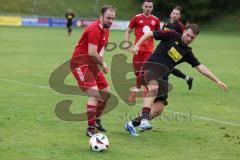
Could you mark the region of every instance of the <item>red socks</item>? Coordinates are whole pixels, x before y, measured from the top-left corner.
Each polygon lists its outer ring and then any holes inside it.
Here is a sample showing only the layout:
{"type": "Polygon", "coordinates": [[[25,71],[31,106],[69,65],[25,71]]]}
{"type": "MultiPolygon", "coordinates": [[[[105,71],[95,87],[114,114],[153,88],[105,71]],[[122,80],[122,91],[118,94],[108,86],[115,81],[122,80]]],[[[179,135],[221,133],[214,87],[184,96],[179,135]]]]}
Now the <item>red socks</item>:
{"type": "Polygon", "coordinates": [[[94,126],[96,122],[96,112],[97,106],[89,105],[87,105],[87,110],[88,124],[90,126],[94,126]]]}
{"type": "Polygon", "coordinates": [[[144,119],[149,120],[149,116],[151,109],[152,108],[144,107],[143,106],[142,111],[141,119],[144,119]]]}

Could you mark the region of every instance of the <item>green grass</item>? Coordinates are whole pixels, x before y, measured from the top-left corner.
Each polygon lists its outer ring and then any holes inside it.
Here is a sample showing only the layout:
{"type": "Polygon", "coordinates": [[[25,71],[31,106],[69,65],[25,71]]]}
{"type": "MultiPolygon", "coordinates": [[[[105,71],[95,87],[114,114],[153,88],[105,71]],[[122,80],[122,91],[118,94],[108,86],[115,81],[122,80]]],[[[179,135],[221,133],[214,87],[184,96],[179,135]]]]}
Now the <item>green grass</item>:
{"type": "Polygon", "coordinates": [[[223,12],[223,13],[206,23],[206,21],[203,25],[203,29],[210,32],[218,32],[222,34],[224,33],[231,34],[240,34],[239,27],[240,29],[240,10],[235,10],[230,13],[223,12]]]}
{"type": "MultiPolygon", "coordinates": [[[[154,129],[142,134],[138,137],[132,137],[122,128],[126,118],[133,117],[140,108],[141,98],[135,107],[130,107],[123,102],[119,103],[117,108],[103,117],[103,122],[108,131],[106,135],[110,138],[110,148],[108,152],[102,153],[91,152],[88,147],[88,139],[85,135],[86,122],[71,122],[63,121],[57,118],[54,111],[56,103],[64,99],[70,99],[75,100],[71,109],[75,114],[85,110],[86,97],[60,94],[48,88],[48,79],[53,70],[70,58],[75,45],[81,34],[82,29],[73,29],[73,37],[68,37],[65,29],[61,28],[0,27],[0,49],[0,148],[0,159],[7,160],[47,160],[54,159],[61,160],[84,159],[135,159],[188,160],[214,159],[219,160],[238,160],[240,156],[240,123],[239,70],[240,48],[238,44],[240,37],[233,35],[210,33],[202,32],[193,44],[193,50],[198,58],[219,76],[229,86],[229,90],[226,94],[213,83],[201,75],[187,64],[183,64],[178,67],[188,74],[194,77],[193,91],[188,91],[184,81],[171,76],[170,81],[175,89],[169,94],[169,103],[164,114],[170,118],[172,114],[180,116],[176,112],[185,113],[186,118],[180,121],[163,119],[153,120],[154,129]],[[190,109],[192,114],[190,121],[189,116],[190,109]],[[228,121],[235,124],[227,124],[228,121]]],[[[123,38],[124,32],[112,31],[110,40],[119,43],[123,38]]],[[[118,49],[112,52],[106,53],[106,62],[111,65],[113,55],[121,54],[122,50],[118,49]]],[[[111,81],[109,73],[107,77],[114,95],[118,96],[111,81]]],[[[66,83],[76,85],[74,78],[70,74],[66,83]]],[[[130,54],[127,59],[131,61],[130,54]]]]}
{"type": "Polygon", "coordinates": [[[33,4],[34,0],[10,0],[12,1],[4,0],[0,0],[0,14],[11,15],[32,15],[47,16],[51,16],[64,17],[66,10],[71,9],[75,12],[76,16],[82,18],[93,18],[98,16],[96,14],[100,13],[101,6],[105,4],[108,4],[113,6],[117,8],[118,11],[116,17],[118,19],[129,19],[136,13],[141,11],[140,1],[133,0],[121,1],[121,3],[118,2],[120,1],[112,0],[100,0],[97,7],[97,13],[95,13],[96,0],[50,0],[52,1],[46,0],[36,0],[36,4],[33,8],[33,4]],[[139,6],[137,7],[132,7],[134,6],[139,6]],[[34,8],[34,12],[32,9],[34,8]]]}

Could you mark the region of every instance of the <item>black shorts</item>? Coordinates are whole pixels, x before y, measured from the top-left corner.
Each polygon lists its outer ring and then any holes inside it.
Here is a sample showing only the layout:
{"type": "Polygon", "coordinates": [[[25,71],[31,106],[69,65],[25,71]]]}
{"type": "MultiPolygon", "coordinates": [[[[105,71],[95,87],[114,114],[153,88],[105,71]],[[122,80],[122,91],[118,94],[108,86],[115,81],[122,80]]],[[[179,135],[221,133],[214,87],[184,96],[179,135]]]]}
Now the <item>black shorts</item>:
{"type": "Polygon", "coordinates": [[[162,80],[162,82],[158,82],[158,88],[159,86],[158,91],[158,92],[157,96],[154,101],[155,102],[162,102],[166,105],[168,105],[168,97],[169,87],[170,89],[168,82],[168,76],[166,76],[162,77],[163,82],[162,80]]]}
{"type": "Polygon", "coordinates": [[[168,93],[172,87],[168,83],[169,69],[165,65],[157,63],[146,62],[143,66],[141,70],[142,80],[143,85],[148,85],[148,82],[152,80],[156,80],[158,83],[158,92],[157,96],[154,101],[154,102],[158,102],[158,101],[162,102],[166,105],[168,104],[168,100],[167,102],[168,97],[168,93]]]}
{"type": "Polygon", "coordinates": [[[71,28],[72,26],[72,20],[68,20],[66,26],[67,28],[71,28]]]}

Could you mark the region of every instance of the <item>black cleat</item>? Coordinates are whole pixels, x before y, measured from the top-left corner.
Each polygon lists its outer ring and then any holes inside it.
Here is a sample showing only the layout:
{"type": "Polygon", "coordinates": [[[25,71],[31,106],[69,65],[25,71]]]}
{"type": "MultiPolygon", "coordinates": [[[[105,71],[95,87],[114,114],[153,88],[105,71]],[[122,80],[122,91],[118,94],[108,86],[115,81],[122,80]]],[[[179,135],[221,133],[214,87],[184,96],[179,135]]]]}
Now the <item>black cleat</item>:
{"type": "Polygon", "coordinates": [[[101,123],[101,120],[100,119],[96,119],[95,128],[100,131],[102,132],[106,132],[106,129],[104,129],[101,123]]]}
{"type": "Polygon", "coordinates": [[[194,78],[190,77],[189,78],[187,81],[188,89],[191,90],[193,81],[193,79],[194,78]]]}
{"type": "Polygon", "coordinates": [[[88,129],[87,127],[86,134],[87,136],[91,138],[93,135],[97,133],[96,129],[91,127],[89,127],[88,129]]]}

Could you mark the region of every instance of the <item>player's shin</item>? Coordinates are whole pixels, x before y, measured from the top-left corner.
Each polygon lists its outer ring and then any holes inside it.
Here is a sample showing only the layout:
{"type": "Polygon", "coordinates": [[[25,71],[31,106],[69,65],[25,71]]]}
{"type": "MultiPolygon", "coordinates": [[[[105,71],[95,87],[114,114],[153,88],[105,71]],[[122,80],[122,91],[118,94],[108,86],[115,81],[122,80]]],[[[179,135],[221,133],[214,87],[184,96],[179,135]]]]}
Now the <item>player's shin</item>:
{"type": "Polygon", "coordinates": [[[101,98],[98,102],[97,106],[96,119],[95,128],[96,126],[97,130],[104,132],[106,132],[106,129],[102,126],[101,119],[102,114],[106,106],[106,104],[109,99],[111,95],[109,92],[102,92],[101,94],[101,98]]]}
{"type": "Polygon", "coordinates": [[[149,117],[151,110],[151,108],[152,104],[153,104],[158,92],[158,83],[155,81],[150,81],[149,84],[151,84],[147,86],[148,90],[148,91],[145,96],[143,101],[143,105],[141,118],[141,122],[139,130],[141,131],[148,130],[152,129],[152,127],[149,123],[149,117]]]}
{"type": "Polygon", "coordinates": [[[165,105],[163,102],[159,101],[155,102],[154,102],[151,108],[150,116],[149,119],[151,120],[159,116],[163,112],[165,105]]]}
{"type": "Polygon", "coordinates": [[[97,109],[96,118],[99,119],[100,119],[103,112],[110,97],[111,97],[111,93],[109,92],[100,92],[101,96],[100,100],[98,100],[97,109]]]}
{"type": "Polygon", "coordinates": [[[147,86],[148,90],[144,97],[143,102],[142,114],[141,119],[149,120],[149,116],[151,109],[152,104],[153,104],[158,92],[158,84],[157,84],[154,81],[150,82],[152,84],[147,86]]]}
{"type": "Polygon", "coordinates": [[[98,106],[88,104],[87,106],[87,110],[88,124],[89,128],[90,128],[95,125],[96,121],[96,107],[98,106]]]}

